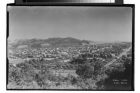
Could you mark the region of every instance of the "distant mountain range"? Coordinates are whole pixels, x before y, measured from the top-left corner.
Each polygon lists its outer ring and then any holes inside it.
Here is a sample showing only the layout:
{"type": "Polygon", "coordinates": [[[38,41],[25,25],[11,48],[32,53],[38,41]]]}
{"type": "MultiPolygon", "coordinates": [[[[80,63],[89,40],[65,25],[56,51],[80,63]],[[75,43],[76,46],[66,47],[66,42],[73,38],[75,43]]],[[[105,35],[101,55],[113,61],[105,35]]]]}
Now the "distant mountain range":
{"type": "Polygon", "coordinates": [[[48,47],[62,47],[75,46],[79,46],[84,44],[88,44],[91,42],[87,40],[80,40],[75,38],[69,37],[66,38],[55,38],[41,39],[29,39],[21,40],[17,40],[14,42],[12,42],[8,41],[8,45],[14,48],[19,48],[17,47],[24,46],[33,48],[48,47]]]}

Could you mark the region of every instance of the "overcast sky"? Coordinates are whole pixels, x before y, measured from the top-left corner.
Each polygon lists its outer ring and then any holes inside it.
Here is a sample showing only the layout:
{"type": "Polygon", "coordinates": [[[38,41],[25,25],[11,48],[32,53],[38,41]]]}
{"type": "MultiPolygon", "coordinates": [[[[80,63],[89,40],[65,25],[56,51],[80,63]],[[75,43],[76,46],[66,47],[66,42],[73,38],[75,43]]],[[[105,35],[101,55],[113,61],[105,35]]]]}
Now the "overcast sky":
{"type": "Polygon", "coordinates": [[[9,18],[9,32],[10,36],[9,37],[10,40],[21,39],[29,39],[36,38],[45,39],[53,37],[71,37],[84,40],[83,39],[95,41],[103,41],[107,42],[112,41],[131,41],[132,37],[132,9],[128,7],[77,7],[72,7],[68,6],[66,7],[58,6],[60,7],[50,6],[43,7],[39,6],[38,7],[30,6],[32,7],[19,6],[15,6],[11,7],[10,5],[9,10],[10,13],[9,18]]]}

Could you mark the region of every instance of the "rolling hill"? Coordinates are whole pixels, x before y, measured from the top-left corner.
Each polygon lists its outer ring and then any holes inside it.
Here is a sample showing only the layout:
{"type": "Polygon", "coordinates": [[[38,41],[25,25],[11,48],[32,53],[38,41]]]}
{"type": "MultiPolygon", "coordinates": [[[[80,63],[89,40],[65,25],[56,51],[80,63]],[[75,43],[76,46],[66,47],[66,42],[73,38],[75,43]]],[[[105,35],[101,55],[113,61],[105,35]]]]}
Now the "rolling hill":
{"type": "Polygon", "coordinates": [[[13,43],[7,43],[14,48],[18,48],[20,46],[25,46],[25,45],[32,48],[38,48],[42,47],[43,44],[43,47],[62,47],[75,46],[79,46],[83,44],[89,44],[89,41],[85,40],[81,40],[69,37],[65,38],[55,38],[41,39],[31,39],[19,40],[13,43]]]}

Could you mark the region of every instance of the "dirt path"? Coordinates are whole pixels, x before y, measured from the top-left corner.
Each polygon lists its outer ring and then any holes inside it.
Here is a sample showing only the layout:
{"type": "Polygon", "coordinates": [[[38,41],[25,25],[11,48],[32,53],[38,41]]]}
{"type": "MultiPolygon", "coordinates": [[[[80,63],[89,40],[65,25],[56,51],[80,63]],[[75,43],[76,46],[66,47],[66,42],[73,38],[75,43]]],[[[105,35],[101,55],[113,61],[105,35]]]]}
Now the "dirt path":
{"type": "Polygon", "coordinates": [[[124,55],[126,55],[128,51],[131,51],[129,50],[133,47],[130,47],[126,49],[115,59],[114,59],[105,65],[104,67],[107,68],[112,64],[115,62],[116,62],[116,60],[120,58],[124,55]]]}

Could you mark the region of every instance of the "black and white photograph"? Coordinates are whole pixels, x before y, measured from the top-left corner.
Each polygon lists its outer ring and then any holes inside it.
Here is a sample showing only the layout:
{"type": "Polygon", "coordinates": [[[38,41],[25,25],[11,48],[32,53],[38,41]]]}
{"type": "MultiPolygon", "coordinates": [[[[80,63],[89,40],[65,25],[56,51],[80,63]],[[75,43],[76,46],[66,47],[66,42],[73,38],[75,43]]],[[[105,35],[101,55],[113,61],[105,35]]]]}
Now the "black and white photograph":
{"type": "Polygon", "coordinates": [[[133,90],[134,78],[134,71],[133,48],[133,6],[109,6],[111,7],[105,6],[7,6],[8,16],[8,25],[9,35],[7,39],[7,86],[6,84],[7,89],[16,90],[68,90],[82,90],[105,91],[129,91],[133,90]]]}

